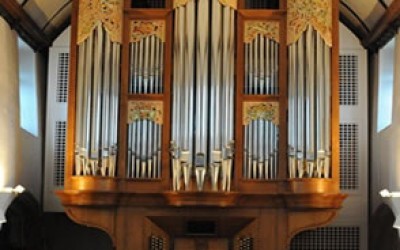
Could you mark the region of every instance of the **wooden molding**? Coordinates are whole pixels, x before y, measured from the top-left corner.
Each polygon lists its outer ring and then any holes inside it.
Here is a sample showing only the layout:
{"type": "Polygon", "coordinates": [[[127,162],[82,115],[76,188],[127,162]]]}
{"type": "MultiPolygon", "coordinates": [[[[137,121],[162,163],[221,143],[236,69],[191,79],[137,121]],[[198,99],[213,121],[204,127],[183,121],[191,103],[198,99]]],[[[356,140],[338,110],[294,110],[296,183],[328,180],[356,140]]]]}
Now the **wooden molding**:
{"type": "Polygon", "coordinates": [[[51,40],[47,36],[36,24],[33,20],[23,9],[16,1],[4,0],[0,0],[0,15],[4,17],[11,27],[16,30],[20,37],[36,51],[40,51],[48,48],[51,44],[51,40]]]}
{"type": "Polygon", "coordinates": [[[369,37],[368,35],[362,42],[363,46],[368,49],[372,50],[376,50],[380,48],[385,45],[387,41],[391,39],[395,34],[397,29],[400,25],[400,1],[393,1],[385,13],[376,24],[372,30],[369,37]]]}

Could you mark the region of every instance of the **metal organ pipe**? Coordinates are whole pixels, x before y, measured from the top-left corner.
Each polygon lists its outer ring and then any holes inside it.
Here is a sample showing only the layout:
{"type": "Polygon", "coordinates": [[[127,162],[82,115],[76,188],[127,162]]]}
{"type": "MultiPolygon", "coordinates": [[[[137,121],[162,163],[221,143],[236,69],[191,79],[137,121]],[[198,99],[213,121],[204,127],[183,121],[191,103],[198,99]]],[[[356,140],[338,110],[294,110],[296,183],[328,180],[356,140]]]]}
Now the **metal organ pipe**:
{"type": "MultiPolygon", "coordinates": [[[[173,157],[173,186],[176,190],[180,187],[181,169],[187,166],[195,166],[195,172],[198,181],[203,182],[203,176],[209,166],[222,165],[222,171],[222,186],[222,190],[230,190],[233,147],[233,128],[234,80],[234,53],[235,47],[234,40],[235,10],[228,6],[224,6],[217,0],[210,1],[206,0],[189,0],[187,4],[175,8],[174,59],[173,100],[172,132],[171,153],[173,157]],[[212,23],[208,23],[210,12],[213,14],[212,23]]],[[[218,175],[214,175],[214,179],[218,181],[218,175]]],[[[202,189],[202,183],[197,188],[202,189]]]]}
{"type": "Polygon", "coordinates": [[[117,133],[118,113],[120,62],[120,44],[111,41],[109,34],[104,29],[100,23],[95,28],[87,39],[78,45],[78,61],[79,63],[77,75],[77,94],[76,105],[77,109],[76,118],[76,146],[75,175],[90,175],[115,176],[116,151],[117,147],[117,133]]]}
{"type": "MultiPolygon", "coordinates": [[[[162,126],[146,118],[134,121],[128,125],[128,141],[127,178],[144,178],[148,179],[161,177],[161,146],[162,126]]],[[[156,35],[151,35],[130,44],[130,81],[129,94],[158,94],[162,93],[162,75],[163,43],[156,35]]]]}
{"type": "Polygon", "coordinates": [[[306,177],[311,178],[330,178],[330,150],[331,146],[330,131],[331,86],[330,79],[330,69],[331,65],[330,60],[330,49],[319,33],[310,26],[307,29],[298,41],[289,46],[289,124],[298,124],[298,126],[293,126],[289,125],[289,172],[291,178],[302,178],[306,177]]]}
{"type": "MultiPolygon", "coordinates": [[[[244,127],[244,156],[243,177],[247,179],[274,179],[277,177],[278,163],[278,127],[270,121],[257,118],[244,127]]],[[[261,34],[257,34],[253,40],[244,44],[245,48],[245,82],[244,91],[246,95],[279,95],[279,90],[278,64],[279,62],[279,44],[273,40],[261,34]]]]}

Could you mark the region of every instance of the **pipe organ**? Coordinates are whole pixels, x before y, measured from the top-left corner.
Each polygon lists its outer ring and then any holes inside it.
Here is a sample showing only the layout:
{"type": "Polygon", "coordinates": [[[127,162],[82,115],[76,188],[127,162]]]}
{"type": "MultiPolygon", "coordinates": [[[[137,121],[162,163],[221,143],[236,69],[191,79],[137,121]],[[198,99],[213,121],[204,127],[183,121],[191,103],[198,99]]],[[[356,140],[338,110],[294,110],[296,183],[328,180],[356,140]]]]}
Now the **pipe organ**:
{"type": "Polygon", "coordinates": [[[68,135],[66,181],[65,190],[58,192],[69,216],[78,222],[101,228],[109,233],[118,249],[147,249],[149,240],[139,240],[162,232],[166,242],[173,242],[174,238],[185,237],[185,223],[192,223],[190,219],[212,221],[219,230],[212,237],[224,237],[232,240],[247,237],[266,241],[256,241],[255,249],[285,249],[290,238],[299,231],[325,224],[333,218],[345,197],[339,191],[338,98],[338,6],[337,0],[266,0],[75,0],[73,6],[68,135]],[[125,221],[144,228],[130,240],[122,240],[131,233],[125,221]],[[215,210],[215,214],[208,214],[210,209],[215,210]],[[233,220],[241,221],[239,226],[233,220]]]}

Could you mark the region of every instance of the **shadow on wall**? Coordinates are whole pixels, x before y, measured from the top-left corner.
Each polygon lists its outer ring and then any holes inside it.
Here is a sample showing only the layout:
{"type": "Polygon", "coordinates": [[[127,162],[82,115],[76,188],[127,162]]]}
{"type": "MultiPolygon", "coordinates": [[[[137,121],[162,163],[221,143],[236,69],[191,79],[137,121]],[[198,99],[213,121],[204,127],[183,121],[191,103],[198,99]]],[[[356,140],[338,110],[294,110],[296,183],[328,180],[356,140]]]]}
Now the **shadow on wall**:
{"type": "Polygon", "coordinates": [[[28,192],[24,192],[16,197],[6,211],[6,215],[7,223],[3,224],[0,233],[0,250],[17,250],[21,249],[32,250],[113,250],[112,242],[108,235],[104,232],[96,229],[79,225],[70,220],[64,213],[42,213],[38,203],[32,194],[28,192]]]}
{"type": "Polygon", "coordinates": [[[383,203],[379,205],[379,206],[374,213],[370,221],[369,231],[370,233],[370,250],[400,250],[400,240],[398,230],[392,227],[396,219],[393,212],[389,206],[383,203]]]}

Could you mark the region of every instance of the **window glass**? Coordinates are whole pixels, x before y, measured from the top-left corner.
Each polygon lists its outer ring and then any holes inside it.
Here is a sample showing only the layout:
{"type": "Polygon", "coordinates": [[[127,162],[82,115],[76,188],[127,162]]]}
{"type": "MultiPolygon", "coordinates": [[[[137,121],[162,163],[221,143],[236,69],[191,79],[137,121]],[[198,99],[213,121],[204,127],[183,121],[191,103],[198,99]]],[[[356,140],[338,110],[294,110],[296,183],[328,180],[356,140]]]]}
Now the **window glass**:
{"type": "Polygon", "coordinates": [[[393,90],[394,72],[395,48],[395,39],[393,38],[390,42],[381,49],[379,53],[379,78],[378,101],[378,110],[377,131],[379,132],[391,125],[392,121],[393,90]]]}
{"type": "Polygon", "coordinates": [[[26,44],[19,38],[19,87],[20,117],[20,127],[35,136],[38,136],[38,111],[37,84],[35,68],[36,64],[34,51],[26,44]]]}

